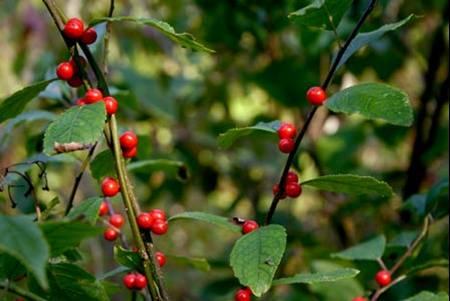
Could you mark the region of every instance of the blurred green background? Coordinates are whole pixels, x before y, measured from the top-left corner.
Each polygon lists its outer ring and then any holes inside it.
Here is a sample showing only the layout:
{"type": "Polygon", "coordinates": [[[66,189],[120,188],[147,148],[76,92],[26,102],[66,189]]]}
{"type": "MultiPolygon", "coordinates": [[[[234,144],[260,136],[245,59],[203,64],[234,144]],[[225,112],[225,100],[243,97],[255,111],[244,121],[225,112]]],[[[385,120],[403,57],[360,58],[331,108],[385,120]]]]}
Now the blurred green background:
{"type": "MultiPolygon", "coordinates": [[[[181,49],[155,30],[130,23],[119,23],[112,26],[109,59],[109,81],[121,105],[118,117],[122,129],[134,129],[140,137],[138,160],[166,158],[183,161],[190,176],[183,180],[171,173],[138,171],[133,177],[142,208],[165,208],[171,215],[185,211],[205,211],[231,217],[254,218],[262,222],[271,200],[271,187],[278,179],[286,157],[278,152],[276,139],[253,136],[242,139],[229,150],[218,149],[217,136],[230,128],[251,125],[261,121],[283,120],[301,124],[308,107],[304,96],[307,89],[324,79],[337,46],[335,35],[331,32],[308,28],[289,20],[287,14],[311,3],[299,0],[232,0],[222,1],[200,0],[172,0],[168,1],[117,0],[115,15],[154,17],[168,22],[179,32],[188,32],[217,53],[207,54],[181,49]]],[[[403,231],[418,230],[420,222],[407,213],[399,214],[402,202],[413,195],[423,193],[448,175],[448,26],[447,0],[414,1],[382,0],[362,30],[369,31],[414,14],[418,17],[399,30],[388,34],[357,53],[336,76],[329,93],[359,82],[372,81],[386,82],[407,91],[416,112],[416,122],[413,128],[395,127],[354,117],[337,116],[321,108],[294,164],[303,180],[326,174],[351,173],[373,176],[385,180],[395,188],[396,197],[390,200],[352,198],[306,189],[301,198],[281,203],[274,222],[287,226],[290,245],[278,275],[291,275],[300,271],[321,271],[348,264],[329,259],[329,254],[381,233],[391,239],[403,231]]],[[[55,65],[69,57],[65,46],[41,1],[1,0],[0,5],[0,98],[6,96],[30,83],[54,76],[55,65]]],[[[173,224],[168,235],[156,240],[157,248],[168,254],[207,258],[212,271],[203,272],[170,260],[164,271],[172,300],[229,300],[238,286],[227,263],[232,244],[237,237],[205,225],[180,221],[173,224]]],[[[0,168],[25,160],[40,154],[43,131],[54,116],[50,114],[35,114],[13,125],[6,123],[0,126],[0,168]]],[[[363,273],[355,279],[328,285],[277,287],[262,300],[304,300],[345,301],[375,287],[372,277],[378,266],[365,263],[359,266],[363,273]]],[[[39,191],[39,198],[46,203],[56,196],[66,201],[83,155],[75,154],[63,160],[49,162],[49,192],[39,191]]],[[[422,290],[448,291],[448,269],[436,268],[424,272],[394,287],[382,300],[398,301],[422,290]]],[[[114,268],[111,246],[99,237],[83,245],[83,266],[98,276],[114,268]]],[[[62,83],[56,83],[26,108],[30,111],[62,112],[65,100],[73,103],[79,96],[62,83]]],[[[418,255],[429,258],[448,258],[448,217],[436,221],[431,230],[430,238],[418,255]]],[[[108,12],[109,0],[79,1],[57,1],[68,16],[80,16],[87,22],[108,12]]],[[[340,37],[344,41],[368,2],[356,0],[337,30],[340,37]]],[[[77,202],[100,193],[97,182],[87,173],[77,197],[77,202]]],[[[23,212],[33,212],[17,188],[16,198],[23,212]]],[[[0,194],[0,210],[13,213],[6,194],[0,194]]],[[[101,40],[91,47],[98,57],[102,57],[103,45],[101,40]]],[[[388,263],[399,255],[393,248],[388,263]]],[[[120,289],[113,298],[125,300],[120,289]]],[[[106,29],[101,25],[96,28],[101,37],[106,29]]],[[[116,210],[122,210],[120,199],[115,201],[116,210]]]]}

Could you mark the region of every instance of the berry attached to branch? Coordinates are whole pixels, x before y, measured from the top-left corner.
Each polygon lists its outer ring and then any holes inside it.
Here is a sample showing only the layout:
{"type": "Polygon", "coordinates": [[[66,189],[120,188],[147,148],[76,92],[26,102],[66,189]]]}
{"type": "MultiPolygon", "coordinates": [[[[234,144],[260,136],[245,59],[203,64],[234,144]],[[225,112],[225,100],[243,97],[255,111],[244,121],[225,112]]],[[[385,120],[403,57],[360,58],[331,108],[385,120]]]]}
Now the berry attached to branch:
{"type": "Polygon", "coordinates": [[[100,206],[99,209],[99,216],[104,216],[108,214],[109,212],[109,210],[108,205],[106,201],[103,201],[100,206]]]}
{"type": "Polygon", "coordinates": [[[105,108],[108,115],[112,115],[116,113],[118,109],[118,102],[115,97],[109,96],[108,96],[103,99],[103,100],[105,104],[105,108]]]}
{"type": "Polygon", "coordinates": [[[101,188],[104,196],[107,197],[114,197],[120,190],[120,185],[114,178],[108,177],[102,181],[101,188]]]}
{"type": "Polygon", "coordinates": [[[150,213],[142,213],[138,215],[137,220],[138,225],[140,229],[145,230],[151,230],[153,223],[154,220],[150,213]]]}
{"type": "Polygon", "coordinates": [[[75,74],[75,70],[73,66],[70,62],[63,62],[59,64],[56,69],[56,73],[59,79],[67,81],[71,79],[74,75],[75,74]]]}
{"type": "Polygon", "coordinates": [[[95,29],[91,27],[91,28],[86,29],[83,33],[81,37],[81,42],[87,45],[93,44],[96,40],[97,38],[97,34],[95,29]]]}
{"type": "Polygon", "coordinates": [[[282,153],[288,154],[292,152],[294,150],[295,146],[295,142],[293,139],[285,138],[280,140],[278,145],[279,149],[282,153]]]}
{"type": "Polygon", "coordinates": [[[113,226],[117,228],[121,228],[124,225],[125,221],[124,217],[120,214],[112,214],[109,219],[109,223],[113,226]]]}
{"type": "Polygon", "coordinates": [[[152,232],[157,235],[163,235],[167,233],[168,229],[168,223],[166,220],[156,219],[158,220],[154,220],[151,228],[152,232]]]}
{"type": "Polygon", "coordinates": [[[156,252],[155,255],[156,260],[157,260],[160,267],[162,268],[166,263],[166,257],[164,253],[160,252],[156,252]]]}
{"type": "Polygon", "coordinates": [[[111,228],[107,228],[104,232],[104,234],[103,235],[105,240],[110,241],[114,241],[118,238],[119,234],[115,229],[111,228]]]}
{"type": "Polygon", "coordinates": [[[103,95],[101,91],[99,89],[93,88],[88,90],[87,91],[85,95],[84,100],[87,104],[92,104],[102,100],[103,99],[103,95]]]}
{"type": "Polygon", "coordinates": [[[320,87],[311,87],[307,92],[307,99],[309,103],[313,105],[318,106],[322,105],[326,100],[327,99],[327,95],[325,91],[320,87]]]}
{"type": "Polygon", "coordinates": [[[282,123],[282,124],[278,130],[278,135],[280,139],[293,139],[295,138],[297,134],[297,130],[293,124],[287,123],[282,123]]]}
{"type": "Polygon", "coordinates": [[[67,21],[67,22],[64,27],[63,32],[64,34],[67,38],[76,40],[81,38],[84,32],[84,25],[83,21],[77,18],[72,18],[67,21]]]}
{"type": "Polygon", "coordinates": [[[384,287],[389,285],[392,281],[392,277],[390,272],[386,270],[381,270],[376,274],[375,279],[379,286],[384,287]]]}

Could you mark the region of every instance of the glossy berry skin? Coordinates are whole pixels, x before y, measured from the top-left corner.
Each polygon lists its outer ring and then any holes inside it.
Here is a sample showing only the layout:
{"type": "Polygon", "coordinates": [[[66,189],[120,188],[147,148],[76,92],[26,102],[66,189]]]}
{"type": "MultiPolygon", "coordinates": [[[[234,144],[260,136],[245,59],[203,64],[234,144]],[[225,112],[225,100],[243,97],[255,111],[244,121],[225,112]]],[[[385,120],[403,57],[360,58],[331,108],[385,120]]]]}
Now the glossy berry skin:
{"type": "Polygon", "coordinates": [[[325,91],[320,87],[311,87],[307,92],[307,99],[312,105],[319,106],[323,104],[326,100],[327,99],[327,95],[325,91]]]}
{"type": "Polygon", "coordinates": [[[100,206],[99,209],[99,216],[104,216],[108,214],[109,212],[109,210],[107,202],[103,201],[100,206]]]}
{"type": "Polygon", "coordinates": [[[302,189],[300,185],[296,182],[292,182],[286,184],[285,190],[288,197],[295,198],[299,197],[301,195],[302,189]]]}
{"type": "Polygon", "coordinates": [[[139,290],[144,289],[147,285],[147,280],[145,276],[141,274],[137,273],[139,274],[136,274],[134,285],[134,288],[139,290]]]}
{"type": "Polygon", "coordinates": [[[279,149],[282,153],[286,153],[286,154],[290,153],[294,150],[295,146],[295,143],[293,139],[289,139],[285,138],[280,140],[278,145],[279,149]]]}
{"type": "Polygon", "coordinates": [[[167,218],[166,214],[163,210],[159,209],[151,209],[149,213],[152,217],[155,220],[159,219],[160,220],[166,220],[167,218]]]}
{"type": "Polygon", "coordinates": [[[126,275],[125,275],[122,280],[126,288],[130,289],[130,290],[134,289],[136,280],[136,275],[131,273],[126,275]]]}
{"type": "Polygon", "coordinates": [[[89,104],[95,103],[103,99],[103,95],[101,91],[95,88],[94,88],[87,90],[87,91],[84,98],[86,103],[89,104]]]}
{"type": "Polygon", "coordinates": [[[95,29],[91,27],[91,28],[86,29],[83,33],[81,37],[81,42],[87,45],[93,44],[96,40],[97,38],[97,34],[95,29]]]}
{"type": "Polygon", "coordinates": [[[391,274],[389,271],[385,270],[382,270],[378,272],[375,277],[376,282],[382,287],[384,287],[388,285],[392,282],[391,274]]]}
{"type": "Polygon", "coordinates": [[[135,148],[128,149],[124,149],[122,150],[122,154],[124,158],[129,159],[136,157],[137,153],[137,147],[133,147],[135,148]]]}
{"type": "Polygon", "coordinates": [[[238,290],[235,295],[235,301],[250,301],[251,299],[252,294],[250,290],[251,289],[245,288],[238,290]]]}
{"type": "Polygon", "coordinates": [[[108,96],[103,99],[103,100],[105,104],[105,108],[108,115],[112,115],[116,113],[118,109],[118,102],[115,98],[111,96],[108,96]]]}
{"type": "Polygon", "coordinates": [[[104,232],[104,239],[108,241],[115,241],[118,237],[119,234],[115,229],[111,228],[107,228],[104,232]]]}
{"type": "Polygon", "coordinates": [[[154,220],[152,216],[148,213],[142,213],[138,215],[137,220],[138,225],[140,229],[149,230],[153,229],[152,228],[153,222],[154,220]]]}
{"type": "Polygon", "coordinates": [[[71,79],[74,75],[75,73],[75,71],[71,63],[67,62],[63,62],[59,64],[56,69],[56,73],[59,79],[64,80],[66,81],[71,79]]]}
{"type": "MultiPolygon", "coordinates": [[[[272,189],[272,191],[274,196],[277,195],[280,190],[280,189],[278,184],[275,184],[272,189]]],[[[284,194],[281,198],[281,199],[285,199],[287,196],[285,192],[284,194]]]]}
{"type": "Polygon", "coordinates": [[[278,135],[280,139],[293,139],[295,138],[297,134],[297,130],[294,125],[293,125],[289,123],[283,123],[280,127],[278,131],[278,135]]]}
{"type": "Polygon", "coordinates": [[[81,38],[84,32],[84,25],[83,21],[77,18],[72,18],[67,21],[67,22],[64,27],[63,32],[66,37],[72,39],[76,40],[81,38]]]}
{"type": "Polygon", "coordinates": [[[78,88],[78,87],[82,86],[83,82],[81,78],[77,75],[74,75],[73,77],[66,81],[68,82],[66,83],[70,84],[68,85],[74,88],[78,88]]]}
{"type": "Polygon", "coordinates": [[[166,263],[166,257],[164,253],[160,252],[156,252],[155,255],[156,260],[157,260],[160,267],[162,268],[166,263]]]}
{"type": "Polygon", "coordinates": [[[109,219],[109,223],[113,226],[117,228],[121,228],[125,222],[125,221],[124,217],[120,214],[112,214],[109,219]]]}
{"type": "Polygon", "coordinates": [[[122,149],[131,149],[137,147],[138,141],[138,139],[135,133],[131,131],[125,131],[120,137],[120,144],[122,149]]]}
{"type": "Polygon", "coordinates": [[[159,219],[155,219],[157,220],[154,220],[151,228],[152,232],[157,235],[163,235],[167,233],[168,229],[168,222],[164,220],[159,219]]]}
{"type": "Polygon", "coordinates": [[[257,222],[252,220],[246,220],[242,226],[242,232],[244,235],[254,231],[259,228],[259,226],[257,222]]]}
{"type": "Polygon", "coordinates": [[[289,172],[288,172],[286,180],[287,183],[298,183],[299,179],[297,174],[295,172],[291,171],[289,172]]]}
{"type": "Polygon", "coordinates": [[[353,299],[351,300],[353,301],[368,301],[366,298],[362,297],[357,297],[353,299]]]}
{"type": "Polygon", "coordinates": [[[115,179],[108,177],[102,181],[101,188],[104,196],[109,197],[114,197],[120,190],[120,185],[115,179]]]}

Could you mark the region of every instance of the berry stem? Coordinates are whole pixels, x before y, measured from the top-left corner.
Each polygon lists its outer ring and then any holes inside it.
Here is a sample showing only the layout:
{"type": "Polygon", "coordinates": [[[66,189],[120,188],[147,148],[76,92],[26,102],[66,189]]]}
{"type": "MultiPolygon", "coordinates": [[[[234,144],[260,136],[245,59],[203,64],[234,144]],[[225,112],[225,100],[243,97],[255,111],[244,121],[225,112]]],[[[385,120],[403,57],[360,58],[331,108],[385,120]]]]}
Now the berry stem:
{"type": "Polygon", "coordinates": [[[0,289],[7,291],[21,297],[25,298],[26,300],[35,301],[44,301],[46,300],[32,293],[21,288],[10,282],[4,281],[6,282],[0,282],[0,289]]]}
{"type": "MultiPolygon", "coordinates": [[[[111,32],[111,22],[106,22],[106,32],[104,38],[103,59],[103,63],[104,75],[107,76],[108,72],[108,64],[109,44],[111,32]]],[[[110,4],[109,8],[108,15],[107,15],[109,18],[113,16],[114,11],[115,7],[115,2],[114,0],[110,0],[110,4]]]]}
{"type": "Polygon", "coordinates": [[[394,286],[400,282],[406,279],[407,277],[406,275],[402,275],[393,280],[390,284],[377,290],[371,298],[370,300],[373,301],[377,301],[381,295],[394,286]]]}
{"type": "MultiPolygon", "coordinates": [[[[270,224],[279,202],[285,191],[284,185],[288,173],[294,161],[294,159],[302,141],[317,111],[318,106],[313,106],[309,113],[303,126],[300,130],[295,142],[295,146],[293,151],[289,155],[279,182],[280,190],[274,197],[266,217],[266,225],[270,224]]],[[[326,90],[330,84],[345,53],[359,32],[362,26],[375,7],[377,0],[371,0],[368,6],[343,46],[340,49],[330,68],[325,80],[321,86],[323,90],[326,90]]]]}

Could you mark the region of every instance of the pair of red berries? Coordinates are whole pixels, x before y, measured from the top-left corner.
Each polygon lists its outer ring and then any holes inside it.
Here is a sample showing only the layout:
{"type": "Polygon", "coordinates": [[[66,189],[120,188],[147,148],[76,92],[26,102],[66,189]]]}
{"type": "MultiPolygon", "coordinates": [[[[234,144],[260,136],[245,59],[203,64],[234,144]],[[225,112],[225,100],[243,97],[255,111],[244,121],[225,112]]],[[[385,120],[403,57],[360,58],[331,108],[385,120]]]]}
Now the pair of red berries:
{"type": "Polygon", "coordinates": [[[105,240],[112,241],[116,240],[118,238],[119,234],[119,229],[124,225],[125,221],[124,217],[120,214],[114,214],[109,217],[108,221],[111,226],[107,228],[104,232],[104,236],[105,240]]]}
{"type": "Polygon", "coordinates": [[[279,129],[278,130],[279,142],[278,146],[280,151],[283,153],[290,153],[294,150],[295,146],[295,140],[294,140],[297,134],[297,130],[293,124],[287,123],[282,123],[279,129]]]}
{"type": "Polygon", "coordinates": [[[123,157],[126,158],[132,158],[136,156],[137,154],[138,139],[135,133],[131,131],[125,131],[120,137],[120,143],[122,151],[123,157]]]}
{"type": "Polygon", "coordinates": [[[242,225],[242,232],[244,235],[252,232],[258,229],[259,228],[259,224],[256,221],[252,220],[246,220],[242,225]]]}
{"type": "Polygon", "coordinates": [[[112,115],[116,113],[118,109],[118,103],[117,99],[111,96],[108,96],[104,97],[102,92],[99,89],[93,88],[87,90],[84,97],[77,100],[77,105],[81,106],[81,105],[97,103],[97,102],[102,101],[104,102],[106,111],[108,115],[112,115]]]}
{"type": "Polygon", "coordinates": [[[147,278],[143,275],[139,273],[129,273],[123,277],[123,282],[126,288],[130,289],[131,290],[139,290],[144,289],[147,285],[147,278]]]}
{"type": "MultiPolygon", "coordinates": [[[[283,196],[282,194],[281,199],[288,197],[292,198],[296,198],[300,196],[302,192],[302,188],[300,184],[299,183],[299,179],[298,175],[294,172],[293,171],[289,171],[286,178],[283,196]]],[[[280,191],[280,188],[278,184],[277,184],[273,186],[273,193],[274,195],[278,195],[280,191]]]]}
{"type": "Polygon", "coordinates": [[[90,27],[85,30],[85,26],[83,21],[78,18],[71,18],[66,23],[63,30],[64,36],[70,39],[79,41],[84,44],[88,45],[94,43],[97,38],[97,34],[94,28],[90,27]]]}
{"type": "MultiPolygon", "coordinates": [[[[69,61],[63,62],[58,65],[56,69],[56,73],[58,78],[65,81],[72,87],[77,88],[75,87],[80,87],[83,83],[80,76],[78,66],[74,58],[71,58],[69,61]]],[[[85,66],[86,62],[83,57],[79,56],[78,57],[77,59],[80,65],[85,66]]]]}
{"type": "Polygon", "coordinates": [[[162,210],[154,209],[149,212],[145,212],[138,215],[137,220],[138,225],[140,229],[144,230],[148,230],[152,231],[155,235],[164,235],[168,230],[169,225],[168,224],[165,212],[162,210]]]}
{"type": "Polygon", "coordinates": [[[241,288],[243,289],[239,289],[235,294],[235,301],[250,301],[252,296],[252,293],[250,289],[248,288],[241,288]]]}

